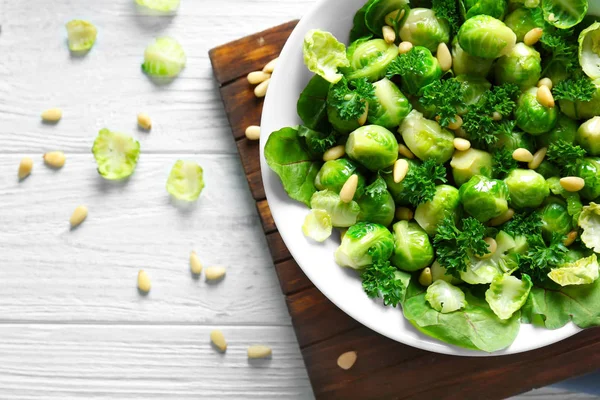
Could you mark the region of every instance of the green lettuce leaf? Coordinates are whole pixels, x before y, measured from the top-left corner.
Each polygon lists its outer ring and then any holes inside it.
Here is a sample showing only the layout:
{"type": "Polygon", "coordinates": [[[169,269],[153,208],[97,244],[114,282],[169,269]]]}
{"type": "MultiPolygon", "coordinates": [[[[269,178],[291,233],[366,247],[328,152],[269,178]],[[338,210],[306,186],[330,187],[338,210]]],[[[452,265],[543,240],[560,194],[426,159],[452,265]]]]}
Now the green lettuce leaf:
{"type": "Polygon", "coordinates": [[[302,92],[297,103],[297,110],[298,114],[305,126],[311,129],[319,131],[328,131],[330,128],[327,116],[327,105],[326,101],[331,84],[319,75],[314,75],[302,92]]]}
{"type": "Polygon", "coordinates": [[[552,269],[548,276],[551,280],[562,286],[590,284],[597,280],[600,274],[600,267],[598,263],[597,256],[594,254],[588,257],[573,262],[562,265],[558,268],[552,269]]]}
{"type": "Polygon", "coordinates": [[[319,75],[330,83],[337,83],[342,79],[343,75],[337,71],[339,67],[347,67],[350,65],[346,55],[346,49],[345,45],[339,42],[331,33],[318,30],[311,30],[305,35],[303,49],[304,61],[309,70],[319,75]]]}

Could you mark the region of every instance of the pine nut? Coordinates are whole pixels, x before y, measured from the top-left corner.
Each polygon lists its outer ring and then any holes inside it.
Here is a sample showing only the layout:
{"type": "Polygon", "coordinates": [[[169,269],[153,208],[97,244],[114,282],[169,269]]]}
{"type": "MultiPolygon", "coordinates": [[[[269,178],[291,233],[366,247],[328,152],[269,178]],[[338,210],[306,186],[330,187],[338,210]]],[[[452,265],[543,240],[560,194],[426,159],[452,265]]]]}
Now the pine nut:
{"type": "Polygon", "coordinates": [[[272,74],[261,71],[255,71],[248,74],[247,77],[248,82],[253,85],[257,85],[263,82],[271,77],[271,75],[272,74]]]}
{"type": "Polygon", "coordinates": [[[496,251],[497,249],[497,243],[494,239],[490,237],[486,237],[483,242],[486,242],[488,246],[488,253],[484,255],[480,256],[477,256],[477,258],[484,259],[491,258],[496,251]]]}
{"type": "Polygon", "coordinates": [[[323,155],[323,161],[330,161],[338,159],[344,156],[345,154],[345,146],[343,145],[339,145],[331,148],[326,151],[323,155]]]}
{"type": "Polygon", "coordinates": [[[546,77],[541,79],[540,79],[537,85],[538,88],[542,86],[546,86],[550,89],[554,88],[553,87],[553,83],[551,79],[546,77]]]}
{"type": "Polygon", "coordinates": [[[548,148],[546,147],[542,147],[533,155],[533,159],[532,161],[528,163],[528,167],[535,170],[536,169],[540,166],[546,155],[548,148]]]}
{"type": "Polygon", "coordinates": [[[529,163],[529,162],[533,161],[533,156],[530,151],[524,148],[518,148],[513,152],[512,156],[516,161],[529,163]]]}
{"type": "Polygon", "coordinates": [[[66,157],[63,152],[59,151],[55,151],[53,152],[49,152],[44,154],[43,158],[46,165],[52,168],[58,169],[64,166],[64,165],[66,161],[66,157]]]}
{"type": "Polygon", "coordinates": [[[353,199],[357,189],[358,181],[358,175],[356,174],[351,175],[344,184],[340,192],[340,200],[345,203],[350,203],[353,199]]]}
{"type": "Polygon", "coordinates": [[[507,222],[511,219],[512,219],[515,213],[514,209],[509,208],[508,210],[499,216],[491,219],[489,222],[490,227],[491,226],[499,226],[507,222]]]}
{"type": "Polygon", "coordinates": [[[401,221],[404,220],[408,221],[412,220],[414,216],[414,212],[409,208],[405,207],[398,207],[397,209],[396,207],[395,215],[396,219],[401,221]]]}
{"type": "Polygon", "coordinates": [[[142,128],[146,130],[150,130],[152,126],[152,123],[150,118],[147,114],[143,113],[141,113],[137,115],[137,119],[138,125],[142,128]]]}
{"type": "Polygon", "coordinates": [[[560,179],[560,183],[561,185],[566,191],[571,192],[577,192],[583,189],[585,185],[585,180],[579,177],[569,176],[571,177],[565,177],[560,179]]]}
{"type": "Polygon", "coordinates": [[[463,123],[463,120],[461,116],[455,114],[454,121],[449,123],[447,128],[454,131],[462,127],[463,123]]]}
{"type": "Polygon", "coordinates": [[[259,140],[260,138],[260,126],[252,125],[247,127],[245,131],[245,135],[248,140],[259,140]]]}
{"type": "Polygon", "coordinates": [[[427,268],[423,269],[419,277],[419,282],[422,286],[426,287],[430,286],[433,282],[432,274],[431,270],[428,266],[427,268]]]}
{"type": "Polygon", "coordinates": [[[272,60],[264,66],[262,71],[266,73],[272,74],[275,68],[278,61],[279,57],[276,58],[272,60]]]}
{"type": "Polygon", "coordinates": [[[210,334],[210,338],[212,343],[222,352],[225,352],[227,348],[227,343],[223,334],[222,331],[218,330],[212,330],[210,334]]]}
{"type": "Polygon", "coordinates": [[[407,53],[413,48],[413,44],[411,42],[407,41],[404,41],[399,44],[398,49],[399,54],[403,54],[407,53]]]}
{"type": "Polygon", "coordinates": [[[367,122],[369,107],[368,103],[366,103],[365,108],[365,110],[361,116],[358,120],[359,125],[362,126],[367,122]]]}
{"type": "Polygon", "coordinates": [[[205,270],[205,274],[206,280],[212,281],[220,279],[224,277],[226,273],[226,271],[225,267],[219,266],[215,266],[211,267],[207,267],[205,270]]]}
{"type": "Polygon", "coordinates": [[[396,10],[391,12],[384,17],[384,21],[387,25],[394,26],[397,22],[401,21],[405,14],[405,9],[401,9],[403,10],[396,10]]]}
{"type": "Polygon", "coordinates": [[[352,368],[355,363],[357,359],[357,353],[354,351],[350,351],[342,354],[338,357],[337,361],[337,365],[341,368],[345,370],[348,370],[352,368]]]}
{"type": "Polygon", "coordinates": [[[543,29],[539,28],[533,28],[525,34],[523,41],[523,43],[527,45],[528,46],[532,46],[536,44],[541,38],[543,33],[543,29]]]}
{"type": "Polygon", "coordinates": [[[30,175],[31,172],[33,167],[33,161],[30,157],[26,157],[21,160],[21,161],[19,165],[18,172],[18,178],[21,180],[25,178],[30,175]]]}
{"type": "Polygon", "coordinates": [[[415,156],[406,145],[402,144],[399,144],[398,150],[399,154],[406,158],[410,159],[414,159],[416,157],[415,156]]]}
{"type": "Polygon", "coordinates": [[[538,88],[537,93],[537,99],[539,103],[545,107],[551,108],[555,107],[555,102],[552,94],[550,90],[547,86],[543,85],[538,88]]]}
{"type": "Polygon", "coordinates": [[[395,183],[399,183],[403,181],[407,174],[408,173],[409,165],[406,159],[399,159],[395,162],[393,170],[393,179],[395,183]]]}
{"type": "Polygon", "coordinates": [[[149,292],[151,288],[151,284],[150,279],[147,273],[143,270],[139,270],[138,275],[137,282],[137,286],[140,291],[144,293],[148,293],[149,292]]]}
{"type": "Polygon", "coordinates": [[[452,57],[450,51],[445,43],[441,42],[438,46],[436,56],[442,70],[442,71],[446,72],[452,68],[452,57]]]}
{"type": "Polygon", "coordinates": [[[270,347],[262,345],[252,345],[254,346],[249,346],[247,350],[247,354],[249,359],[257,359],[270,357],[272,354],[272,350],[270,347]]]}
{"type": "Polygon", "coordinates": [[[385,25],[382,28],[382,34],[384,39],[386,43],[391,44],[395,42],[396,38],[396,34],[394,30],[391,26],[385,25]]]}
{"type": "Polygon", "coordinates": [[[42,112],[41,117],[43,121],[50,122],[58,122],[62,117],[62,110],[59,108],[52,108],[46,110],[42,112]]]}
{"type": "Polygon", "coordinates": [[[492,115],[492,119],[495,121],[501,121],[503,117],[502,116],[499,112],[495,111],[494,111],[492,115]]]}
{"type": "Polygon", "coordinates": [[[471,148],[471,142],[468,140],[461,138],[455,138],[453,141],[454,146],[456,150],[461,151],[465,151],[471,148]]]}
{"type": "Polygon", "coordinates": [[[569,232],[566,238],[563,243],[565,246],[569,246],[573,244],[576,239],[577,239],[578,233],[577,231],[572,231],[570,232],[569,232]]]}
{"type": "Polygon", "coordinates": [[[193,274],[197,275],[201,274],[203,267],[197,255],[193,250],[190,255],[190,259],[189,261],[190,265],[190,269],[193,274]]]}
{"type": "Polygon", "coordinates": [[[88,214],[88,210],[86,206],[80,205],[74,211],[70,218],[70,222],[71,228],[74,228],[78,226],[87,218],[88,214]]]}
{"type": "Polygon", "coordinates": [[[261,98],[265,97],[268,89],[271,78],[267,79],[261,83],[254,89],[254,93],[257,98],[261,98]]]}

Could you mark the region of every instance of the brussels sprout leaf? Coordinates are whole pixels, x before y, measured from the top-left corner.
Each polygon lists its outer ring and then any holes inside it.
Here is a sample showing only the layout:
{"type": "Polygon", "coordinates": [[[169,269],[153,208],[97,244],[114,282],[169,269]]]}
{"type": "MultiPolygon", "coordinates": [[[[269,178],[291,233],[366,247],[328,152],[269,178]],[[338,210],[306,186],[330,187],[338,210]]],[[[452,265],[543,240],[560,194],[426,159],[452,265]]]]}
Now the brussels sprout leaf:
{"type": "Polygon", "coordinates": [[[93,144],[92,151],[98,167],[98,173],[104,178],[108,180],[119,180],[127,178],[134,173],[138,160],[140,152],[140,143],[132,137],[123,133],[113,132],[105,128],[100,130],[93,144]]]}
{"type": "Polygon", "coordinates": [[[344,76],[340,73],[337,68],[349,66],[349,62],[346,56],[346,49],[345,45],[339,42],[331,33],[318,30],[311,30],[305,35],[303,48],[304,62],[309,70],[319,75],[331,83],[337,83],[344,76]]]}
{"type": "Polygon", "coordinates": [[[461,23],[457,4],[457,0],[433,0],[431,9],[433,10],[437,18],[441,19],[445,19],[449,23],[451,30],[451,34],[454,35],[458,32],[461,23]]]}
{"type": "Polygon", "coordinates": [[[562,286],[577,285],[590,284],[597,280],[599,276],[599,267],[596,254],[592,254],[591,256],[579,259],[573,262],[562,265],[557,268],[552,269],[548,275],[550,279],[562,286]]]}
{"type": "Polygon", "coordinates": [[[433,108],[439,119],[439,123],[442,127],[446,127],[452,122],[456,122],[457,109],[463,109],[467,106],[464,101],[464,92],[463,85],[457,79],[453,78],[441,81],[437,81],[423,88],[422,97],[418,100],[426,109],[433,108]]]}
{"type": "Polygon", "coordinates": [[[465,308],[467,305],[464,292],[459,288],[443,280],[438,280],[428,287],[426,293],[425,298],[432,308],[443,314],[450,313],[465,308]]]}
{"type": "Polygon", "coordinates": [[[504,320],[508,319],[524,305],[532,287],[532,281],[528,275],[523,274],[521,280],[513,276],[505,275],[500,275],[495,277],[486,293],[486,300],[494,312],[500,319],[504,320]]]}
{"type": "Polygon", "coordinates": [[[302,228],[304,235],[318,242],[323,242],[332,235],[332,218],[326,210],[318,209],[312,209],[307,215],[304,221],[302,228]]]}
{"type": "Polygon", "coordinates": [[[415,206],[432,200],[436,192],[436,187],[439,182],[447,183],[445,166],[437,164],[434,160],[428,160],[419,165],[412,164],[405,178],[402,182],[404,188],[403,193],[403,197],[407,199],[411,204],[415,206]]]}
{"type": "Polygon", "coordinates": [[[190,161],[178,160],[173,166],[168,178],[166,186],[168,192],[173,196],[178,199],[186,201],[196,201],[200,195],[205,185],[203,177],[203,170],[197,163],[190,161]]]}
{"type": "Polygon", "coordinates": [[[342,80],[332,87],[332,95],[328,100],[328,105],[335,107],[339,114],[340,118],[346,121],[357,120],[364,114],[369,100],[375,100],[375,88],[365,77],[348,82],[345,77],[342,80]]]}
{"type": "Polygon", "coordinates": [[[592,202],[587,206],[583,207],[579,220],[579,225],[583,230],[581,238],[586,247],[595,251],[596,252],[600,252],[600,205],[592,202]]]}
{"type": "Polygon", "coordinates": [[[568,79],[560,82],[552,89],[553,97],[557,100],[579,101],[586,102],[592,100],[592,97],[596,90],[596,87],[590,79],[586,77],[582,77],[574,79],[568,79]]]}
{"type": "Polygon", "coordinates": [[[363,289],[370,298],[382,297],[385,305],[395,307],[404,300],[405,292],[411,278],[409,274],[398,270],[387,261],[383,261],[367,266],[361,275],[363,289]]]}
{"type": "Polygon", "coordinates": [[[576,170],[578,161],[585,157],[586,151],[578,145],[575,145],[564,140],[560,139],[549,145],[546,157],[549,161],[553,162],[558,166],[560,166],[565,175],[574,175],[576,170]]]}

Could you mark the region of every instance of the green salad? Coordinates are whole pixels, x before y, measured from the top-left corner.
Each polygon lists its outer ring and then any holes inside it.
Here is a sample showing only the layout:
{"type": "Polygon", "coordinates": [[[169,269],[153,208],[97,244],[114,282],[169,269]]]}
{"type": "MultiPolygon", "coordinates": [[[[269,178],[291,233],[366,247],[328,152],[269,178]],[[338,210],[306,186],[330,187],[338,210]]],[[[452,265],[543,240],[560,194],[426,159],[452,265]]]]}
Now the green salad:
{"type": "Polygon", "coordinates": [[[288,196],[310,207],[302,230],[309,240],[328,241],[337,227],[342,240],[334,255],[338,266],[356,270],[365,292],[370,298],[380,298],[385,306],[400,307],[406,319],[422,333],[463,348],[493,352],[510,346],[524,323],[556,330],[571,321],[582,328],[600,325],[600,284],[597,254],[600,250],[600,197],[600,23],[587,15],[588,1],[530,0],[436,0],[430,1],[370,0],[356,13],[350,36],[338,38],[321,30],[310,30],[304,38],[304,63],[314,75],[298,99],[297,112],[303,124],[270,133],[264,152],[268,165],[278,175],[288,196]]]}

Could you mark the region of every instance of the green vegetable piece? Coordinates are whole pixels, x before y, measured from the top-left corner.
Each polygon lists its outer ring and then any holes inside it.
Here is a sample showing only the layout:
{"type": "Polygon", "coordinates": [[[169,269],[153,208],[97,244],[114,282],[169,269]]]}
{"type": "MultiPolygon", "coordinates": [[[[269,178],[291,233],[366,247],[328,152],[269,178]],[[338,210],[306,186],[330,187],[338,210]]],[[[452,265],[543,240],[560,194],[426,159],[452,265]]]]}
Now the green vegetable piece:
{"type": "Polygon", "coordinates": [[[537,8],[540,4],[540,0],[509,0],[509,8],[513,8],[517,6],[523,5],[524,7],[532,9],[537,8]]]}
{"type": "Polygon", "coordinates": [[[402,121],[412,110],[412,106],[408,100],[396,85],[388,79],[385,78],[373,84],[375,88],[374,97],[369,103],[368,116],[367,122],[370,124],[382,126],[390,130],[399,126],[402,121]]]}
{"type": "Polygon", "coordinates": [[[92,151],[98,167],[98,173],[104,178],[108,180],[119,180],[124,179],[132,175],[136,167],[140,152],[140,146],[139,142],[130,136],[122,133],[113,132],[105,128],[100,130],[93,144],[92,151]]]}
{"type": "Polygon", "coordinates": [[[478,220],[484,222],[501,215],[508,210],[508,205],[509,191],[506,183],[500,180],[491,179],[481,175],[475,175],[466,183],[461,186],[459,192],[462,203],[465,211],[478,220]]]}
{"type": "Polygon", "coordinates": [[[552,93],[555,100],[566,100],[571,102],[575,101],[584,102],[588,102],[592,100],[596,91],[596,86],[592,80],[584,76],[577,76],[574,78],[566,78],[557,83],[552,89],[552,93]]]}
{"type": "Polygon", "coordinates": [[[372,264],[367,266],[361,274],[363,289],[370,298],[382,297],[384,305],[396,307],[400,303],[404,301],[406,291],[411,279],[411,275],[402,271],[398,271],[395,267],[391,266],[389,262],[385,261],[372,264]]]}
{"type": "MultiPolygon", "coordinates": [[[[381,35],[383,26],[386,25],[385,17],[393,11],[404,9],[406,14],[409,11],[408,0],[374,0],[367,3],[371,3],[367,9],[365,15],[365,20],[367,28],[375,35],[381,35]]],[[[396,20],[392,26],[397,33],[401,20],[396,20]]],[[[406,20],[406,17],[402,18],[406,20]]]]}
{"type": "Polygon", "coordinates": [[[543,21],[540,20],[538,11],[540,10],[524,7],[519,7],[506,16],[504,23],[517,35],[517,42],[523,42],[524,37],[531,29],[538,28],[543,28],[543,21]]]}
{"type": "Polygon", "coordinates": [[[326,210],[318,209],[312,209],[307,215],[304,221],[302,228],[304,235],[318,242],[323,242],[331,236],[332,232],[332,221],[331,217],[326,210]]]}
{"type": "Polygon", "coordinates": [[[339,42],[331,33],[318,30],[310,30],[304,37],[303,51],[305,64],[310,71],[320,76],[330,83],[338,83],[344,76],[337,70],[341,67],[348,67],[349,63],[346,57],[346,49],[345,45],[339,42]]]}
{"type": "Polygon", "coordinates": [[[396,267],[401,270],[411,272],[420,270],[430,265],[434,259],[434,251],[427,233],[415,222],[399,221],[393,225],[393,230],[395,241],[395,249],[390,261],[396,267]]]}
{"type": "Polygon", "coordinates": [[[533,47],[528,46],[523,43],[517,43],[509,53],[499,59],[495,65],[495,75],[497,83],[512,83],[516,84],[522,89],[526,89],[536,85],[541,76],[541,58],[540,53],[536,51],[533,47]]]}
{"type": "Polygon", "coordinates": [[[596,22],[582,31],[579,36],[579,49],[578,53],[579,57],[579,62],[582,69],[588,77],[595,79],[600,78],[600,22],[596,22]]]}
{"type": "Polygon", "coordinates": [[[304,139],[307,149],[313,159],[321,159],[325,151],[335,146],[337,140],[336,133],[333,131],[326,133],[319,132],[305,126],[298,126],[298,136],[304,139]]]}
{"type": "Polygon", "coordinates": [[[431,306],[435,310],[443,314],[447,314],[453,312],[463,309],[467,306],[464,292],[459,288],[443,280],[437,280],[427,288],[426,292],[425,299],[431,306]]]}
{"type": "Polygon", "coordinates": [[[492,177],[493,158],[491,154],[481,150],[471,148],[465,151],[456,151],[454,154],[450,163],[454,180],[457,186],[460,186],[476,175],[481,175],[488,178],[492,177]]]}
{"type": "Polygon", "coordinates": [[[534,87],[523,93],[519,99],[518,105],[515,114],[517,126],[524,131],[533,135],[537,135],[548,132],[554,128],[558,120],[558,111],[556,107],[546,107],[539,103],[537,99],[537,94],[538,88],[534,87]]]}
{"type": "Polygon", "coordinates": [[[390,166],[394,164],[398,157],[398,143],[396,138],[392,132],[382,127],[375,125],[368,125],[357,129],[349,135],[345,149],[348,156],[372,171],[376,171],[390,166]]]}
{"type": "Polygon", "coordinates": [[[518,268],[519,263],[517,254],[522,241],[526,244],[526,240],[524,237],[515,239],[504,231],[500,231],[497,235],[495,239],[497,243],[497,249],[492,255],[486,258],[478,258],[472,255],[470,256],[468,270],[460,272],[460,277],[464,282],[475,285],[478,284],[490,284],[496,277],[500,276],[504,273],[509,273],[518,268]]]}
{"type": "Polygon", "coordinates": [[[458,33],[458,41],[462,49],[473,56],[488,59],[493,59],[501,57],[509,53],[516,44],[516,34],[501,21],[495,18],[485,15],[478,15],[469,19],[463,24],[458,33]]]}
{"type": "Polygon", "coordinates": [[[331,84],[319,75],[314,75],[311,79],[306,87],[302,92],[297,103],[297,112],[306,127],[319,131],[325,131],[328,129],[327,112],[327,97],[331,84]]]}
{"type": "Polygon", "coordinates": [[[594,156],[600,156],[600,117],[596,116],[588,120],[581,125],[578,129],[576,135],[576,139],[577,143],[591,155],[594,156]]]}
{"type": "Polygon", "coordinates": [[[504,132],[498,135],[498,139],[496,143],[491,146],[492,149],[498,150],[505,149],[511,152],[511,156],[513,151],[519,148],[524,148],[529,150],[533,153],[536,148],[533,137],[523,132],[516,130],[512,130],[511,132],[507,133],[504,132]]]}
{"type": "Polygon", "coordinates": [[[425,8],[412,8],[403,23],[399,33],[401,40],[410,42],[415,46],[422,46],[427,48],[432,52],[437,50],[439,43],[448,43],[450,40],[450,27],[446,20],[437,18],[433,10],[425,8]]]}
{"type": "Polygon", "coordinates": [[[505,15],[507,8],[507,4],[506,0],[460,0],[461,11],[464,19],[466,20],[477,15],[487,15],[501,20],[505,15]]]}
{"type": "Polygon", "coordinates": [[[381,79],[385,76],[388,67],[398,55],[398,48],[392,43],[388,44],[382,39],[373,39],[371,40],[358,40],[349,47],[347,53],[347,58],[349,61],[349,67],[346,76],[349,80],[353,80],[363,78],[367,78],[371,83],[381,79]]]}
{"type": "Polygon", "coordinates": [[[451,36],[455,36],[459,29],[462,21],[460,15],[458,8],[457,2],[453,0],[433,0],[431,3],[431,8],[434,12],[436,17],[441,20],[445,20],[449,24],[450,28],[450,32],[451,36]]]}
{"type": "Polygon", "coordinates": [[[173,78],[179,75],[185,66],[187,60],[186,55],[181,45],[175,39],[168,37],[161,37],[156,39],[146,47],[144,54],[144,62],[141,69],[149,76],[155,78],[173,78]]]}
{"type": "MultiPolygon", "coordinates": [[[[381,174],[387,185],[388,189],[392,196],[396,204],[400,206],[409,206],[411,203],[409,199],[413,192],[406,189],[406,177],[402,182],[398,183],[394,182],[392,168],[388,168],[381,174]]],[[[409,165],[409,174],[421,164],[418,161],[406,159],[409,165]]],[[[431,182],[434,186],[434,193],[435,191],[435,181],[431,182]]]]}
{"type": "Polygon", "coordinates": [[[353,19],[353,27],[350,32],[350,42],[353,42],[359,39],[370,35],[371,33],[368,29],[366,23],[366,12],[368,9],[376,0],[369,0],[357,11],[353,19]]]}
{"type": "Polygon", "coordinates": [[[458,189],[448,185],[441,185],[436,188],[435,194],[432,200],[421,204],[416,208],[414,217],[418,224],[431,236],[435,235],[439,227],[446,217],[457,219],[460,205],[460,198],[458,189]]]}
{"type": "Polygon", "coordinates": [[[502,320],[506,320],[512,317],[517,311],[521,309],[527,300],[531,289],[533,285],[531,279],[528,275],[523,274],[521,280],[513,276],[505,275],[497,276],[492,282],[485,294],[486,300],[496,315],[502,320]]]}
{"type": "Polygon", "coordinates": [[[565,264],[557,268],[552,269],[548,276],[553,281],[562,286],[579,285],[588,285],[596,281],[599,277],[599,266],[596,254],[591,255],[591,256],[577,260],[577,261],[565,264]]]}
{"type": "Polygon", "coordinates": [[[444,166],[438,164],[433,160],[428,160],[419,165],[413,165],[409,164],[409,169],[407,175],[401,183],[403,188],[402,198],[407,200],[411,205],[416,206],[433,199],[437,190],[437,184],[447,182],[446,175],[446,170],[444,166]]]}
{"type": "Polygon", "coordinates": [[[536,137],[536,141],[539,147],[547,147],[560,140],[570,143],[574,143],[578,127],[577,122],[568,117],[560,112],[556,126],[549,132],[536,137]]]}
{"type": "Polygon", "coordinates": [[[449,130],[442,128],[436,121],[425,119],[420,112],[413,110],[404,120],[400,126],[399,130],[405,143],[414,154],[421,160],[433,160],[439,164],[443,164],[451,159],[454,152],[454,136],[449,130]]]}
{"type": "Polygon", "coordinates": [[[511,206],[518,209],[527,208],[535,208],[540,206],[549,194],[549,188],[547,183],[543,176],[532,170],[518,169],[514,169],[505,180],[509,190],[510,198],[509,202],[511,206]]]}
{"type": "Polygon", "coordinates": [[[600,109],[600,79],[595,79],[593,82],[594,87],[596,88],[591,97],[591,100],[587,101],[579,101],[559,100],[558,103],[561,111],[569,117],[573,119],[589,119],[594,117],[598,113],[598,109],[600,109]]]}
{"type": "Polygon", "coordinates": [[[357,166],[353,161],[343,158],[344,159],[331,160],[324,163],[315,178],[314,185],[319,190],[329,190],[339,194],[344,184],[353,174],[357,174],[359,179],[357,189],[354,198],[355,200],[363,195],[365,187],[365,178],[358,170],[357,166]]]}
{"type": "Polygon", "coordinates": [[[421,89],[434,82],[440,79],[442,75],[442,71],[437,58],[433,56],[430,50],[422,46],[414,46],[411,50],[404,54],[399,55],[391,62],[387,68],[386,76],[389,78],[396,76],[400,76],[403,92],[412,95],[417,95],[421,89]]]}
{"type": "MultiPolygon", "coordinates": [[[[552,194],[559,196],[566,201],[566,210],[569,216],[572,217],[568,225],[575,227],[578,226],[578,221],[583,205],[581,201],[579,193],[568,192],[562,187],[560,183],[560,179],[556,176],[547,179],[547,182],[551,190],[552,194]]],[[[549,241],[549,232],[547,232],[545,237],[549,241]]]]}
{"type": "Polygon", "coordinates": [[[600,205],[590,201],[589,205],[583,207],[579,220],[579,225],[583,230],[581,235],[581,239],[588,249],[590,249],[597,253],[600,253],[600,205]]]}
{"type": "Polygon", "coordinates": [[[439,262],[435,261],[430,267],[432,275],[432,279],[434,282],[438,280],[443,280],[449,283],[456,285],[462,283],[461,280],[447,273],[447,271],[439,262]]]}
{"type": "Polygon", "coordinates": [[[364,194],[356,201],[360,207],[360,212],[358,216],[358,221],[376,223],[384,226],[388,226],[393,222],[395,211],[395,203],[393,197],[387,189],[387,186],[384,179],[379,176],[372,184],[367,187],[364,194]]]}
{"type": "Polygon", "coordinates": [[[536,170],[536,171],[546,179],[547,179],[560,176],[560,170],[557,166],[550,162],[546,160],[544,160],[536,170]]]}
{"type": "Polygon", "coordinates": [[[93,24],[88,21],[82,20],[71,20],[66,24],[66,28],[68,36],[68,46],[70,51],[75,52],[83,52],[89,50],[95,43],[97,36],[97,29],[93,24]]]}
{"type": "Polygon", "coordinates": [[[585,186],[579,193],[583,199],[594,200],[600,197],[600,158],[596,157],[597,158],[585,158],[577,165],[576,176],[583,178],[585,182],[585,186]]]}
{"type": "Polygon", "coordinates": [[[483,78],[488,75],[493,65],[494,59],[488,59],[474,56],[468,53],[462,48],[458,42],[458,37],[455,36],[452,43],[453,70],[456,75],[464,75],[475,76],[483,78]]]}
{"type": "Polygon", "coordinates": [[[191,161],[177,160],[172,168],[167,181],[166,188],[171,195],[180,200],[189,201],[196,201],[200,195],[205,185],[203,177],[203,169],[196,163],[191,161]]]}
{"type": "Polygon", "coordinates": [[[135,0],[137,4],[146,8],[150,10],[155,11],[162,13],[172,14],[177,10],[180,4],[180,0],[135,0]]]}
{"type": "Polygon", "coordinates": [[[349,82],[345,79],[332,86],[329,92],[327,100],[327,114],[330,122],[336,131],[345,134],[349,133],[361,126],[360,119],[367,117],[367,112],[368,102],[375,100],[375,87],[364,78],[361,78],[354,81],[349,82]]]}
{"type": "Polygon", "coordinates": [[[480,102],[492,87],[491,83],[484,78],[483,77],[467,75],[459,75],[454,79],[461,84],[461,89],[462,99],[464,103],[464,108],[458,106],[457,110],[460,115],[464,115],[467,111],[467,106],[476,104],[480,102]]]}
{"type": "Polygon", "coordinates": [[[335,259],[337,264],[343,267],[349,267],[355,269],[361,269],[369,265],[387,261],[393,253],[394,247],[394,238],[390,231],[382,225],[369,223],[360,222],[348,229],[342,240],[341,244],[335,252],[335,259]]]}
{"type": "Polygon", "coordinates": [[[553,233],[565,235],[572,230],[572,219],[568,212],[567,206],[561,202],[552,202],[548,204],[540,211],[542,224],[542,231],[544,238],[548,241],[550,241],[553,233]]]}
{"type": "Polygon", "coordinates": [[[436,81],[424,87],[421,91],[422,96],[418,100],[425,110],[427,110],[428,114],[435,115],[437,120],[442,127],[447,127],[451,123],[456,122],[456,115],[466,109],[465,96],[465,92],[468,84],[464,84],[456,79],[453,78],[440,81],[436,81]]]}
{"type": "Polygon", "coordinates": [[[562,140],[558,140],[555,142],[550,144],[547,151],[546,159],[560,166],[563,175],[573,175],[575,172],[579,163],[587,153],[586,151],[579,146],[572,144],[562,140]]]}
{"type": "Polygon", "coordinates": [[[272,133],[268,138],[264,150],[264,155],[268,165],[280,178],[284,189],[292,199],[302,202],[309,206],[312,195],[316,192],[314,182],[321,165],[319,161],[314,161],[303,145],[302,140],[295,129],[291,128],[284,128],[280,130],[272,133]]]}
{"type": "Polygon", "coordinates": [[[588,0],[542,0],[542,8],[545,20],[550,24],[560,29],[568,29],[580,23],[587,14],[588,6],[588,0]]]}
{"type": "Polygon", "coordinates": [[[310,204],[311,209],[325,210],[329,214],[332,226],[341,228],[348,227],[356,224],[358,215],[360,211],[359,205],[354,201],[347,203],[342,202],[339,195],[337,193],[327,190],[315,192],[312,196],[310,204]]]}

